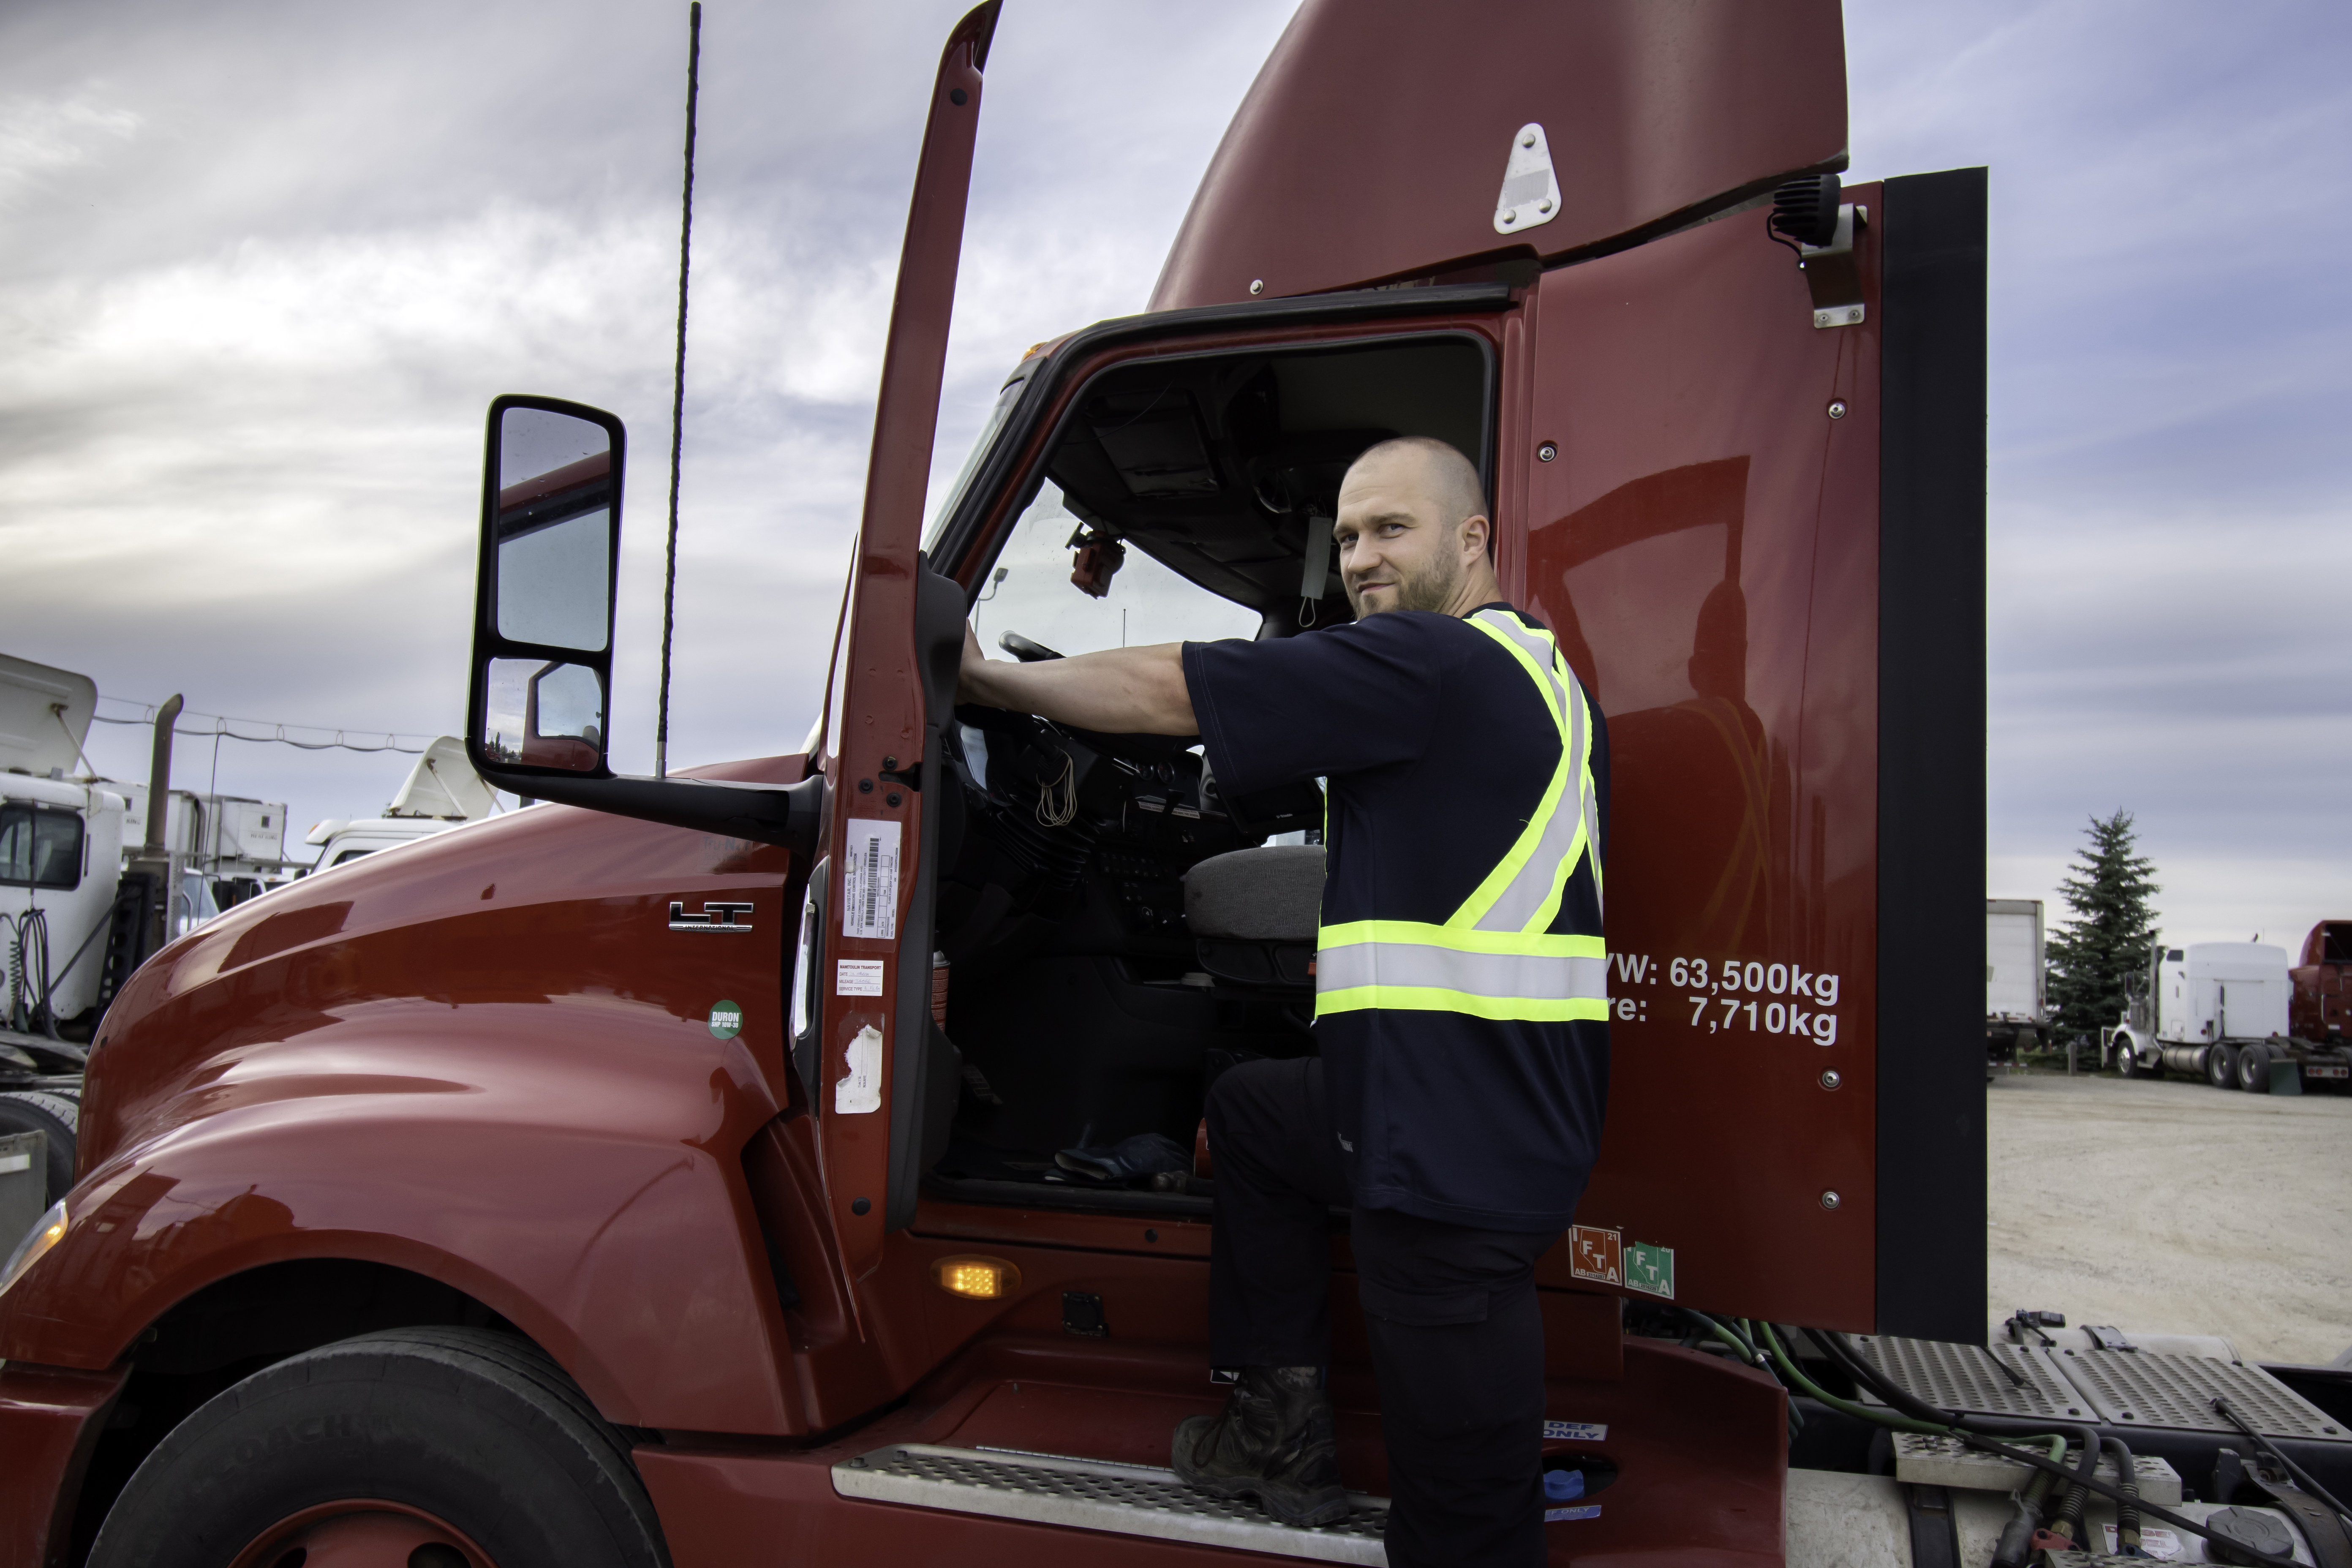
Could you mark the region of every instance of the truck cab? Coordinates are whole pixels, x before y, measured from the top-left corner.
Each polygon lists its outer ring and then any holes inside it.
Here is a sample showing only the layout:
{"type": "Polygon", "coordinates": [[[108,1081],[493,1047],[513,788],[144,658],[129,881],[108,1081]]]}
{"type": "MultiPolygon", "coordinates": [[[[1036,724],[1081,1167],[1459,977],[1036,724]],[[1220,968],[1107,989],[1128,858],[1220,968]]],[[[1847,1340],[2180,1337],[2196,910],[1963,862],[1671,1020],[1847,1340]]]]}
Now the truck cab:
{"type": "Polygon", "coordinates": [[[2166,1069],[2206,1078],[2218,1088],[2254,1088],[2265,1069],[2255,1065],[2289,1053],[2290,981],[2286,951],[2273,944],[2210,942],[2168,945],[2159,939],[2152,944],[2147,967],[2128,983],[2126,1012],[2108,1042],[2108,1050],[2130,1076],[2153,1076],[2166,1069]]]}
{"type": "Polygon", "coordinates": [[[1166,1491],[1169,1430],[1219,1400],[1204,1349],[1215,1152],[1196,1146],[1205,1086],[1234,1060],[1309,1053],[1319,791],[1229,797],[1188,740],[1092,733],[954,703],[965,626],[1023,659],[1145,640],[1309,636],[1349,615],[1328,553],[1335,487],[1353,455],[1389,434],[1441,436],[1480,468],[1507,592],[1552,629],[1610,723],[1612,1089],[1602,1153],[1573,1230],[1543,1263],[1548,1466],[1609,1497],[1560,1510],[1551,1552],[1780,1563],[1790,1479],[1789,1395],[1770,1373],[1687,1346],[1679,1306],[1862,1333],[1981,1340],[1983,1163],[1974,998],[1981,948],[1984,176],[1972,169],[1847,187],[1842,27],[1837,5],[1507,5],[1490,29],[1432,30],[1410,5],[1308,0],[1220,146],[1144,313],[1073,329],[1013,366],[961,478],[922,515],[993,3],[957,25],[934,82],[886,351],[867,492],[816,732],[770,755],[646,779],[606,762],[625,428],[611,415],[549,395],[497,399],[487,435],[467,753],[484,781],[546,803],[341,867],[227,912],[150,961],[117,1004],[92,1058],[78,1184],[0,1276],[0,1437],[33,1458],[0,1478],[6,1561],[154,1562],[194,1539],[257,1563],[364,1537],[385,1561],[577,1561],[1098,1560],[1108,1532],[1139,1561],[1206,1562],[1243,1552],[1378,1563],[1384,1462],[1344,1227],[1334,1227],[1335,1394],[1356,1518],[1318,1535],[1166,1491]],[[301,1468],[370,1441],[320,1390],[393,1387],[415,1453],[470,1453],[506,1508],[423,1474],[395,1510],[301,1468]],[[1109,1173],[1084,1153],[1153,1132],[1191,1156],[1150,1173],[1109,1173]],[[285,1456],[223,1492],[194,1479],[281,1428],[285,1456]],[[556,1453],[478,1437],[504,1409],[578,1439],[556,1453]]]}
{"type": "Polygon", "coordinates": [[[2296,966],[2289,973],[2293,987],[2291,1031],[2296,1037],[2319,1044],[2343,1045],[2346,1021],[2352,1013],[2352,921],[2325,921],[2315,925],[2307,934],[2296,966]]]}
{"type": "Polygon", "coordinates": [[[97,700],[97,686],[87,676],[0,655],[0,984],[7,987],[0,998],[0,1027],[43,1037],[89,1022],[126,972],[108,975],[111,942],[127,830],[135,840],[142,817],[131,791],[74,773],[83,767],[81,750],[97,700]]]}

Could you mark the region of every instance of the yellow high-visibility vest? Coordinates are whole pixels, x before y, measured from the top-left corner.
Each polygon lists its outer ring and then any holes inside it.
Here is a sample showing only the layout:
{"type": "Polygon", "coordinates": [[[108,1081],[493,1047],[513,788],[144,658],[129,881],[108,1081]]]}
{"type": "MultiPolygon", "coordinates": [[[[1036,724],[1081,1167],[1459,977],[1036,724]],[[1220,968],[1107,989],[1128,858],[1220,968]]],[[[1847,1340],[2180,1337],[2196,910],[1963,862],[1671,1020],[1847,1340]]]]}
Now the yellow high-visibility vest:
{"type": "Polygon", "coordinates": [[[1601,885],[1598,799],[1591,767],[1591,720],[1581,687],[1561,658],[1552,637],[1500,610],[1481,610],[1465,620],[1508,652],[1532,679],[1560,731],[1560,759],[1536,811],[1507,855],[1444,924],[1370,919],[1318,927],[1317,1016],[1372,1008],[1458,1013],[1487,1019],[1540,1021],[1604,1020],[1608,1015],[1606,944],[1601,932],[1551,932],[1570,878],[1589,856],[1597,896],[1601,885]]]}

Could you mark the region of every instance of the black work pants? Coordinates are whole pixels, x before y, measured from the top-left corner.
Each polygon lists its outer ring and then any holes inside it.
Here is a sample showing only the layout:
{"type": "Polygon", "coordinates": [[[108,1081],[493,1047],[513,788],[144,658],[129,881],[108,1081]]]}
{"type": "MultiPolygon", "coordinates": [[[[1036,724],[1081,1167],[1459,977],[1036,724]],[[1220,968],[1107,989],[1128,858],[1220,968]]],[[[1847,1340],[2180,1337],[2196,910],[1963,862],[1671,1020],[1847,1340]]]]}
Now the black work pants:
{"type": "MultiPolygon", "coordinates": [[[[1542,1331],[1533,1279],[1534,1264],[1558,1234],[1486,1231],[1436,1222],[1392,1211],[1354,1209],[1350,1234],[1380,1393],[1391,1500],[1386,1551],[1392,1568],[1479,1564],[1483,1568],[1535,1568],[1545,1561],[1539,1453],[1544,1399],[1542,1331]]],[[[1207,1116],[1216,1193],[1212,1258],[1211,1346],[1218,1366],[1328,1364],[1329,1208],[1352,1203],[1325,1100],[1318,1058],[1247,1062],[1221,1075],[1208,1098],[1207,1116]]]]}

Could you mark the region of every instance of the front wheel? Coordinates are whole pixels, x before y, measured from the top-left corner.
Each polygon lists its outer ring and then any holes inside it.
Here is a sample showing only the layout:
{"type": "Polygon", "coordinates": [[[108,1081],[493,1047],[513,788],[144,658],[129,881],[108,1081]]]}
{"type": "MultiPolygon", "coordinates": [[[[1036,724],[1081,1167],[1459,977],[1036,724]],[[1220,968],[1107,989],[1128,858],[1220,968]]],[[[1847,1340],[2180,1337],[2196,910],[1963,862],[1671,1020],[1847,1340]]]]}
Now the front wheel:
{"type": "Polygon", "coordinates": [[[89,1559],[92,1568],[274,1568],[289,1562],[332,1568],[660,1568],[667,1561],[655,1512],[620,1438],[552,1360],[527,1342],[478,1329],[423,1328],[379,1331],[336,1342],[264,1369],[215,1397],[172,1431],[135,1472],[101,1527],[89,1559]]]}
{"type": "Polygon", "coordinates": [[[2127,1034],[2118,1033],[2113,1039],[2113,1048],[2119,1064],[2121,1075],[2128,1079],[2155,1076],[2154,1072],[2140,1066],[2131,1037],[2127,1034]]]}
{"type": "Polygon", "coordinates": [[[2208,1049],[2205,1066],[2209,1084],[2218,1089],[2231,1089],[2237,1088],[2238,1052],[2227,1044],[2216,1044],[2208,1049]]]}

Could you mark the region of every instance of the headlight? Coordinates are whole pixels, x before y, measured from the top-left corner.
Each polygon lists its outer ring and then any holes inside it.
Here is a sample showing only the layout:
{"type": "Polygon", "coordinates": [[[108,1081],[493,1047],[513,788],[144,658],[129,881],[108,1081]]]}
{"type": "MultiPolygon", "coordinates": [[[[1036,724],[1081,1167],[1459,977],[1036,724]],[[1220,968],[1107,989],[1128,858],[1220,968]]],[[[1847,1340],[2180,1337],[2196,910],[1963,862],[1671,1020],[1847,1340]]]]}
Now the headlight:
{"type": "Polygon", "coordinates": [[[0,1295],[5,1295],[31,1267],[63,1237],[68,1228],[69,1217],[65,1202],[59,1201],[45,1214],[9,1256],[5,1267],[0,1267],[0,1295]]]}

